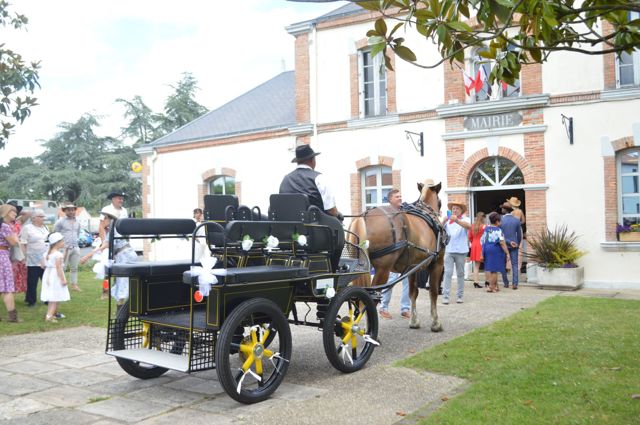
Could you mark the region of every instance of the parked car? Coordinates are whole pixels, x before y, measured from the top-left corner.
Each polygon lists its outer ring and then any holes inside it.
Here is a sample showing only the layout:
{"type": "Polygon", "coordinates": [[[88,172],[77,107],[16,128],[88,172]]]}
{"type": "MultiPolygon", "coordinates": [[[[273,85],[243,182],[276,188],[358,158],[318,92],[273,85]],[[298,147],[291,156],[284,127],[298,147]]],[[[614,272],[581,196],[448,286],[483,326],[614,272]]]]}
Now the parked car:
{"type": "Polygon", "coordinates": [[[87,247],[92,245],[93,241],[93,235],[85,229],[81,229],[79,235],[78,242],[78,246],[81,248],[87,247]]]}

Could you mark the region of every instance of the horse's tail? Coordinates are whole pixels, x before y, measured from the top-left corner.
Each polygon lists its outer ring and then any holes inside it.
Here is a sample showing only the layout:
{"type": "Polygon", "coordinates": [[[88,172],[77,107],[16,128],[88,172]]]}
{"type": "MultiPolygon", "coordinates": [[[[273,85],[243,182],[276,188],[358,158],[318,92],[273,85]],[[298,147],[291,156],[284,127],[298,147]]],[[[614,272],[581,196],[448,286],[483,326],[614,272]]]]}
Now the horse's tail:
{"type": "MultiPolygon", "coordinates": [[[[351,221],[349,227],[349,231],[347,235],[347,240],[354,245],[359,245],[368,256],[368,247],[366,247],[365,241],[367,241],[367,231],[365,217],[358,217],[351,221]]],[[[371,276],[369,272],[353,281],[354,285],[363,287],[367,287],[371,286],[371,276]]]]}

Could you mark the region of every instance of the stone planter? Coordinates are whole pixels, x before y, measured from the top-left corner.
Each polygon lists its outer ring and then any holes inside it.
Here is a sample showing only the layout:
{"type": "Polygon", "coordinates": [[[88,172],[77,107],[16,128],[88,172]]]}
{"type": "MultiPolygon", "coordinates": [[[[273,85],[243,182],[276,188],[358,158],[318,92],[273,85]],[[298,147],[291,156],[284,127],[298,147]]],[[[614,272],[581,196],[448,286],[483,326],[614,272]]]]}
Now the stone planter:
{"type": "Polygon", "coordinates": [[[582,287],[584,280],[584,267],[568,268],[546,268],[538,265],[537,270],[538,283],[543,289],[566,290],[576,290],[582,287]]]}
{"type": "Polygon", "coordinates": [[[618,234],[620,243],[621,242],[640,242],[640,232],[624,232],[618,234]]]}

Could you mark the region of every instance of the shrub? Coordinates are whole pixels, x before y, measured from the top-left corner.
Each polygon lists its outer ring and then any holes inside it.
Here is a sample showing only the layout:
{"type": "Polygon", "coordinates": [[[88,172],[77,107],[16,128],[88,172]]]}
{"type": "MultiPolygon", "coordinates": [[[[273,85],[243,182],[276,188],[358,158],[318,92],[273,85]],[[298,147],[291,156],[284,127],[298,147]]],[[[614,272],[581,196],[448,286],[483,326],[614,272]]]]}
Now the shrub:
{"type": "Polygon", "coordinates": [[[579,250],[576,243],[578,236],[573,232],[569,232],[566,225],[558,226],[552,231],[548,229],[533,234],[532,237],[527,239],[529,250],[527,256],[528,258],[544,267],[551,268],[566,267],[564,268],[577,267],[576,260],[586,253],[579,250]]]}

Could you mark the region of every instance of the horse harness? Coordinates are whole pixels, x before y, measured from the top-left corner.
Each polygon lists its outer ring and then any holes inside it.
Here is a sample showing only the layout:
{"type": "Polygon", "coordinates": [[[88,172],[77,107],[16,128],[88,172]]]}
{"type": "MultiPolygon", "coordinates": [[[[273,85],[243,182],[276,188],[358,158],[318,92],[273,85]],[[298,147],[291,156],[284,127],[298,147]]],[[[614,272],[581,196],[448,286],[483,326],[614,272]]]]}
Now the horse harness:
{"type": "MultiPolygon", "coordinates": [[[[368,253],[371,260],[381,257],[402,249],[406,251],[400,255],[408,254],[407,248],[415,249],[425,253],[430,256],[437,256],[441,248],[445,246],[448,242],[448,236],[438,219],[438,214],[432,207],[426,204],[422,200],[418,200],[412,204],[403,203],[399,211],[395,211],[391,212],[384,208],[377,208],[383,211],[389,222],[391,228],[392,240],[392,244],[384,248],[368,253]],[[419,217],[425,221],[437,237],[436,251],[434,252],[416,245],[408,241],[406,223],[404,218],[406,213],[419,217]],[[402,220],[402,231],[404,239],[398,241],[396,236],[398,232],[394,220],[395,216],[400,216],[402,220]]],[[[373,210],[369,210],[364,213],[363,217],[365,221],[368,213],[373,210]]]]}

